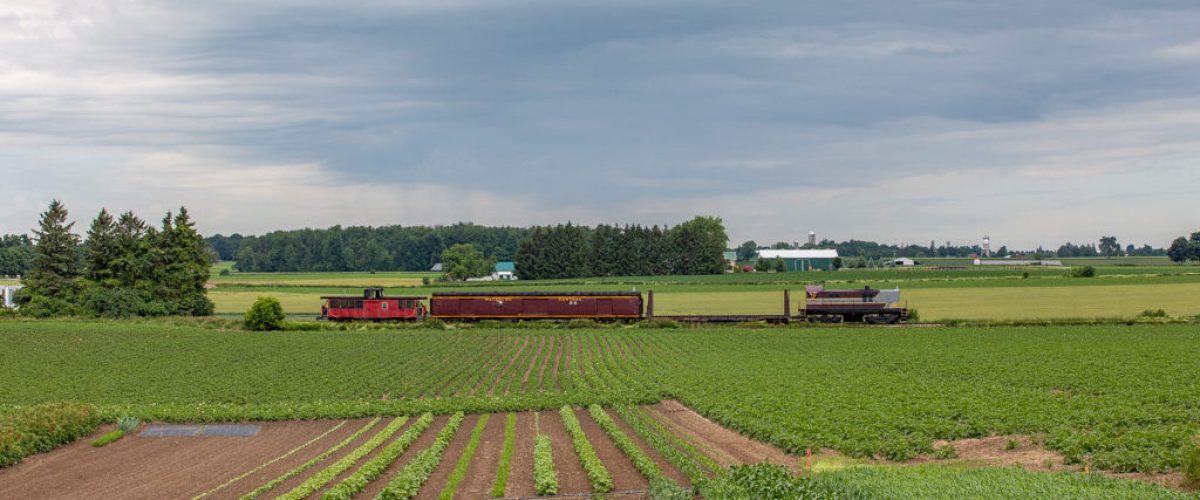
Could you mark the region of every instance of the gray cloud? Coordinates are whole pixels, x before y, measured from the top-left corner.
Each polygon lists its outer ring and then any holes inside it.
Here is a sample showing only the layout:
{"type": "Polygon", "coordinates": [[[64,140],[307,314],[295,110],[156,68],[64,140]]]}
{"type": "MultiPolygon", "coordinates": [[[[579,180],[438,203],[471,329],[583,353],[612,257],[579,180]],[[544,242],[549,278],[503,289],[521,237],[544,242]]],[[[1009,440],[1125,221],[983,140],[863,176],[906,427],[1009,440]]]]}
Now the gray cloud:
{"type": "Polygon", "coordinates": [[[65,198],[82,218],[102,206],[157,212],[186,202],[210,233],[335,224],[442,223],[468,219],[483,223],[524,224],[555,221],[670,223],[699,212],[724,216],[733,239],[790,240],[812,228],[836,238],[974,240],[985,232],[1014,247],[1096,239],[1101,232],[1160,245],[1198,223],[1183,207],[1196,186],[1200,144],[1191,132],[1199,122],[1200,10],[1193,2],[960,2],[944,0],[861,1],[824,5],[774,1],[749,6],[715,2],[357,2],[10,2],[0,9],[0,164],[21,195],[0,203],[0,231],[24,231],[51,196],[65,198]],[[367,214],[358,208],[369,201],[389,212],[367,214]]]}

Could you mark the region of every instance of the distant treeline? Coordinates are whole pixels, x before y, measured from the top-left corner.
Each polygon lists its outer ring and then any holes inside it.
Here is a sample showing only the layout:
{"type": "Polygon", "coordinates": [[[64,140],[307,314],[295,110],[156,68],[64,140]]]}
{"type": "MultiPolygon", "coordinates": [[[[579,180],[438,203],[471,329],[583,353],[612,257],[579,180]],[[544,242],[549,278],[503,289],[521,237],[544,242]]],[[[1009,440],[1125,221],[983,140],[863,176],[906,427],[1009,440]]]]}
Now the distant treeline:
{"type": "Polygon", "coordinates": [[[241,271],[259,272],[399,271],[427,271],[438,262],[443,251],[458,243],[472,243],[486,255],[497,260],[513,260],[521,243],[529,234],[529,229],[509,227],[489,227],[466,223],[429,227],[417,226],[347,227],[336,226],[326,229],[312,229],[277,231],[260,236],[216,235],[205,239],[222,260],[236,260],[236,268],[241,271]]]}
{"type": "Polygon", "coordinates": [[[0,238],[0,276],[14,276],[27,274],[29,267],[34,255],[33,242],[27,235],[5,235],[0,238]]]}
{"type": "MultiPolygon", "coordinates": [[[[920,258],[938,257],[943,258],[964,258],[974,255],[982,255],[984,249],[979,245],[937,245],[932,242],[929,246],[915,245],[892,245],[860,240],[836,241],[825,239],[814,245],[798,245],[794,243],[778,242],[765,248],[779,249],[798,248],[815,248],[836,249],[840,256],[876,259],[897,257],[920,258]]],[[[999,257],[1021,254],[1029,258],[1054,258],[1113,256],[1166,256],[1167,250],[1160,248],[1155,248],[1147,244],[1139,248],[1129,244],[1122,250],[1114,238],[1102,249],[1096,244],[1083,244],[1065,243],[1056,250],[1047,250],[1041,247],[1028,251],[1011,251],[1005,246],[992,249],[992,256],[999,257]]],[[[758,246],[754,241],[747,241],[737,248],[739,261],[752,261],[758,246]]]]}
{"type": "Polygon", "coordinates": [[[553,279],[604,276],[685,275],[718,274],[727,268],[723,256],[728,240],[721,219],[713,217],[698,217],[670,228],[648,227],[635,225],[623,227],[600,225],[594,229],[570,224],[534,228],[530,236],[521,246],[516,257],[516,272],[520,279],[553,279]]]}

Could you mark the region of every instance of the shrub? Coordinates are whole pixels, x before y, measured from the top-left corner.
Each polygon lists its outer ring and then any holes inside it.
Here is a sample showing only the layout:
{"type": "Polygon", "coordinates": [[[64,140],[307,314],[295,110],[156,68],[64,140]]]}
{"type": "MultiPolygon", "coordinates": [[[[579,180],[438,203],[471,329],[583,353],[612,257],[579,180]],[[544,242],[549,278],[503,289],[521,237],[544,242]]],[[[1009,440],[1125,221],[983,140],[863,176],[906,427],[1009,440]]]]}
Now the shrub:
{"type": "Polygon", "coordinates": [[[913,322],[917,322],[921,321],[920,315],[918,309],[912,307],[909,311],[908,321],[913,322]]]}
{"type": "Polygon", "coordinates": [[[1089,266],[1075,267],[1071,268],[1071,276],[1078,278],[1087,278],[1094,277],[1096,271],[1094,266],[1087,265],[1089,266]]]}
{"type": "Polygon", "coordinates": [[[19,311],[24,315],[37,318],[45,318],[77,315],[78,311],[75,305],[65,300],[38,295],[32,297],[27,303],[23,305],[19,311]]]}
{"type": "Polygon", "coordinates": [[[0,469],[20,462],[26,456],[47,451],[92,433],[101,421],[94,406],[64,403],[56,403],[33,406],[0,416],[0,469]]]}
{"type": "Polygon", "coordinates": [[[280,302],[276,299],[272,297],[259,297],[245,315],[244,324],[247,329],[255,331],[263,331],[278,330],[282,329],[285,316],[280,302]]]}
{"type": "Polygon", "coordinates": [[[443,320],[436,318],[428,318],[422,321],[421,326],[425,328],[440,330],[447,330],[447,325],[443,320]]]}
{"type": "Polygon", "coordinates": [[[422,285],[429,285],[431,282],[430,278],[427,276],[423,276],[421,280],[422,281],[422,285]]]}
{"type": "Polygon", "coordinates": [[[100,285],[91,285],[84,290],[81,297],[82,308],[92,316],[108,318],[126,318],[141,315],[145,309],[145,302],[137,291],[124,287],[115,287],[111,288],[100,285]]]}
{"type": "Polygon", "coordinates": [[[1190,484],[1194,486],[1200,486],[1200,436],[1193,439],[1191,443],[1185,447],[1183,465],[1183,472],[1185,477],[1190,484]]]}
{"type": "Polygon", "coordinates": [[[126,433],[132,432],[137,429],[141,422],[140,420],[134,417],[125,416],[118,419],[118,429],[126,433]]]}
{"type": "Polygon", "coordinates": [[[1145,309],[1137,316],[1140,318],[1165,318],[1169,315],[1162,309],[1153,310],[1149,309],[1145,309]]]}
{"type": "Polygon", "coordinates": [[[220,277],[221,276],[229,276],[233,273],[228,269],[223,269],[218,273],[220,277]]]}

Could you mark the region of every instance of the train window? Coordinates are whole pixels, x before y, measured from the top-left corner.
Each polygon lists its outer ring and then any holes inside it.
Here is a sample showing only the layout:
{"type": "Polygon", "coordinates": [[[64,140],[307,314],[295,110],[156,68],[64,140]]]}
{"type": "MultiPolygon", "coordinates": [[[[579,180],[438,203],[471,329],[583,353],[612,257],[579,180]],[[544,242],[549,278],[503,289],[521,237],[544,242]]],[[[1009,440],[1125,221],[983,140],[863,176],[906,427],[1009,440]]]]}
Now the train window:
{"type": "Polygon", "coordinates": [[[387,310],[389,307],[389,302],[385,301],[381,302],[381,309],[383,310],[387,310]]]}

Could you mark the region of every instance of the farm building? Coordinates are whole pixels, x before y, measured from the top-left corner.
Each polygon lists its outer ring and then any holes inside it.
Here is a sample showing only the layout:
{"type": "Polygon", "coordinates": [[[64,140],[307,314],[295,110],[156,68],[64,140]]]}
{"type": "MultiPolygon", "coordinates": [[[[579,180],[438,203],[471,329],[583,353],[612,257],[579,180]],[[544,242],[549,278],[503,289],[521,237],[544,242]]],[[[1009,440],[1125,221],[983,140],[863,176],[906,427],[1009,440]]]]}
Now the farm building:
{"type": "Polygon", "coordinates": [[[503,280],[505,281],[518,279],[515,275],[515,264],[511,261],[500,261],[495,264],[494,272],[492,274],[492,280],[503,280]]]}
{"type": "Polygon", "coordinates": [[[737,267],[737,252],[733,251],[724,251],[723,254],[723,258],[727,264],[730,269],[737,267]]]}
{"type": "Polygon", "coordinates": [[[798,250],[788,249],[783,250],[763,249],[758,251],[759,259],[773,260],[777,258],[782,259],[787,271],[835,271],[834,260],[839,257],[836,249],[802,249],[798,250]]]}
{"type": "Polygon", "coordinates": [[[1040,266],[1059,267],[1063,265],[1061,261],[1057,260],[1020,260],[1014,259],[992,260],[984,260],[976,258],[973,263],[978,266],[1040,266]]]}
{"type": "Polygon", "coordinates": [[[912,259],[904,257],[900,257],[902,258],[897,258],[892,260],[892,265],[896,267],[913,266],[915,265],[915,261],[912,259]]]}

